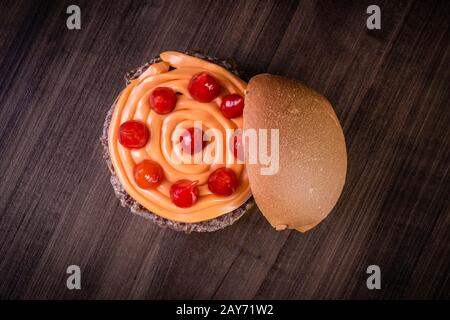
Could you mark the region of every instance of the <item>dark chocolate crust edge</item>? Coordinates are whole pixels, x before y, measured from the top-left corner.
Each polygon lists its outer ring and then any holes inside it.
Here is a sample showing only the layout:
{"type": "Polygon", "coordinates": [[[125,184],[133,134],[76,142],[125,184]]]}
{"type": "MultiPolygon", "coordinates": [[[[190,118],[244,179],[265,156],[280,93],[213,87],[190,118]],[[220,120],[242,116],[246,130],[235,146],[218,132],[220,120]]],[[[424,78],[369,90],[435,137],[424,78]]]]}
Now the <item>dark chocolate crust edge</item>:
{"type": "MultiPolygon", "coordinates": [[[[116,103],[116,101],[107,113],[103,128],[103,132],[100,140],[103,147],[103,157],[106,162],[111,175],[110,180],[116,196],[120,201],[121,205],[130,209],[132,213],[136,214],[150,220],[154,223],[163,228],[169,228],[176,231],[181,231],[186,233],[197,232],[213,232],[224,228],[234,223],[253,207],[255,204],[253,197],[251,197],[242,205],[238,208],[230,212],[213,219],[194,223],[186,223],[169,220],[162,217],[150,211],[141,205],[126,192],[120,182],[115,172],[110,158],[108,144],[108,130],[116,103]]],[[[207,60],[220,65],[239,76],[236,66],[232,61],[215,59],[195,51],[189,51],[184,53],[207,60]]],[[[138,77],[153,63],[160,61],[159,56],[149,61],[140,67],[127,73],[125,79],[127,84],[133,79],[138,77]]]]}

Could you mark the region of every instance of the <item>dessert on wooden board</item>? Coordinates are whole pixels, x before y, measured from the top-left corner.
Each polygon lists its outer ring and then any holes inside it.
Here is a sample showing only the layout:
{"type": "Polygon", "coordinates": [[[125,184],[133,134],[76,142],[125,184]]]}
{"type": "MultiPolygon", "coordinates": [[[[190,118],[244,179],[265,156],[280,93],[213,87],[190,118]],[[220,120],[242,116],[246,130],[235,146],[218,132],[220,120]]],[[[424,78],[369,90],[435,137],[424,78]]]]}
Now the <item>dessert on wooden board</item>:
{"type": "Polygon", "coordinates": [[[329,102],[322,96],[299,82],[281,77],[264,74],[251,78],[248,84],[240,78],[235,66],[230,61],[214,59],[202,54],[167,51],[127,75],[127,86],[119,95],[107,115],[102,140],[104,155],[111,173],[111,182],[122,205],[164,227],[186,232],[211,232],[231,225],[254,206],[255,202],[272,226],[278,230],[294,229],[305,232],[325,218],[335,205],[344,185],[347,164],[345,142],[340,124],[329,102]]]}

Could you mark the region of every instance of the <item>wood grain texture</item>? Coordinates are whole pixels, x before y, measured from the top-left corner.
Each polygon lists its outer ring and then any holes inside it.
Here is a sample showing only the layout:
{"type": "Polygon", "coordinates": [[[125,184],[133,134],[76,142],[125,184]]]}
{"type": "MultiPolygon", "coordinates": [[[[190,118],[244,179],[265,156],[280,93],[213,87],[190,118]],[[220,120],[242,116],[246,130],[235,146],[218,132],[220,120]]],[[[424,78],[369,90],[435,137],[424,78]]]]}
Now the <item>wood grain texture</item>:
{"type": "Polygon", "coordinates": [[[365,26],[369,1],[119,1],[77,1],[82,11],[82,30],[70,31],[66,28],[66,8],[72,1],[32,1],[3,0],[0,8],[0,298],[117,299],[233,298],[282,299],[331,298],[341,299],[450,298],[450,183],[449,179],[450,149],[449,114],[450,84],[450,7],[446,1],[377,1],[382,11],[382,30],[369,31],[365,26]],[[332,215],[310,232],[302,234],[293,231],[275,232],[256,209],[232,226],[216,233],[186,235],[159,228],[121,208],[112,191],[99,140],[105,114],[123,85],[123,74],[164,50],[182,50],[196,48],[221,58],[233,57],[249,75],[268,72],[303,80],[330,99],[343,125],[349,153],[349,166],[346,187],[332,215]],[[82,268],[82,291],[66,290],[66,268],[73,263],[82,268]],[[366,267],[372,264],[380,265],[382,272],[382,290],[369,291],[366,287],[366,267]]]}

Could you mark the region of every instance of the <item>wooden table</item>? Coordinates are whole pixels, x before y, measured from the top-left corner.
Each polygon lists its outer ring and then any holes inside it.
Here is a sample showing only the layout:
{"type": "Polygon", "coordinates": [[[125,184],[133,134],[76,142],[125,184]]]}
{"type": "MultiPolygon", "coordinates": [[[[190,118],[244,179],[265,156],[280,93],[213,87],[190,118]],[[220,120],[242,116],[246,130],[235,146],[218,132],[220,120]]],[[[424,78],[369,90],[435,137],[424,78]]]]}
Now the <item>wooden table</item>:
{"type": "Polygon", "coordinates": [[[335,299],[450,298],[450,203],[449,158],[450,7],[447,1],[376,1],[381,9],[381,30],[366,29],[367,8],[373,1],[186,1],[32,1],[2,0],[0,6],[0,298],[20,298],[205,298],[285,299],[328,298],[335,299]],[[233,57],[249,75],[265,72],[301,79],[330,99],[344,127],[349,155],[349,168],[345,189],[333,213],[316,228],[305,234],[292,231],[275,232],[257,210],[249,213],[231,227],[211,234],[184,234],[160,228],[122,208],[113,194],[99,141],[105,114],[124,84],[123,74],[164,50],[185,50],[193,47],[222,58],[233,57]],[[66,8],[73,3],[81,6],[82,30],[68,30],[66,8]],[[382,290],[367,290],[367,267],[373,264],[381,267],[382,290]],[[66,268],[73,264],[81,267],[82,290],[68,290],[66,268]]]}

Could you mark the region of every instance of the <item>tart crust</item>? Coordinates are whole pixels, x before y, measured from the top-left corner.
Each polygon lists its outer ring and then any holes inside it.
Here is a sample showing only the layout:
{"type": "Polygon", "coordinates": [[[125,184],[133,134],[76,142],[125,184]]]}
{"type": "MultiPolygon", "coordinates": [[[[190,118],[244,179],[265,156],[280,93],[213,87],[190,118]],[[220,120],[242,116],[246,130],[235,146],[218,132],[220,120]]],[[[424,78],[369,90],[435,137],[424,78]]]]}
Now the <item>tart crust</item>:
{"type": "MultiPolygon", "coordinates": [[[[197,232],[212,232],[226,227],[232,224],[240,218],[256,204],[252,196],[242,205],[238,208],[216,218],[196,223],[189,223],[173,221],[162,217],[152,212],[141,205],[126,192],[115,173],[109,154],[108,143],[108,131],[112,116],[116,103],[115,102],[107,113],[103,128],[103,132],[100,139],[103,147],[103,157],[106,162],[111,175],[110,180],[116,196],[120,201],[121,205],[130,209],[132,213],[136,214],[150,220],[159,226],[164,228],[166,227],[177,231],[181,231],[186,233],[197,232]]],[[[197,51],[189,51],[183,53],[209,61],[219,65],[225,68],[229,71],[239,76],[236,65],[233,61],[216,59],[203,54],[197,51]]],[[[142,66],[131,71],[126,74],[125,79],[127,85],[134,79],[138,77],[151,65],[162,60],[158,57],[150,60],[142,66]]]]}

